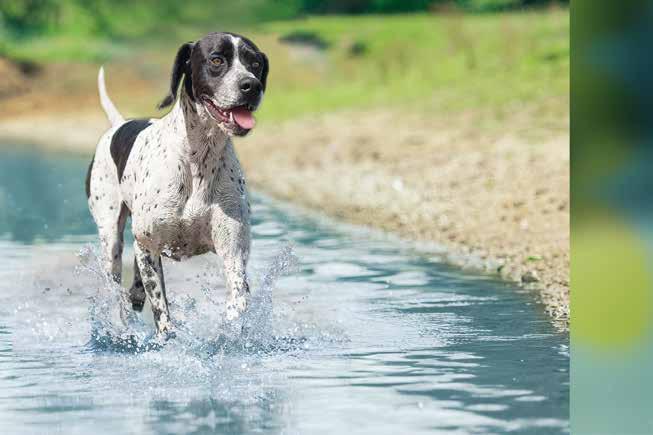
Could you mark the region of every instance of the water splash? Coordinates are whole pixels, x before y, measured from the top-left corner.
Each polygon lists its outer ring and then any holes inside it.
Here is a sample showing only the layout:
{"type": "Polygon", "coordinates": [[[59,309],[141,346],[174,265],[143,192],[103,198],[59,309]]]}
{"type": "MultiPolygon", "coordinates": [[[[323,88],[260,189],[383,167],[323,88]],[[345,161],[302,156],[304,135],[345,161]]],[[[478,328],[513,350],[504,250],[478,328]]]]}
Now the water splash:
{"type": "MultiPolygon", "coordinates": [[[[126,303],[122,296],[125,290],[113,281],[103,272],[102,260],[95,247],[85,246],[79,253],[80,264],[75,271],[77,275],[85,274],[94,278],[99,287],[93,295],[88,297],[89,302],[90,338],[86,347],[92,352],[142,353],[172,346],[182,348],[186,351],[210,357],[232,353],[257,354],[268,354],[278,352],[287,352],[301,349],[308,339],[300,334],[276,334],[273,322],[274,314],[272,293],[279,277],[294,271],[299,263],[290,245],[282,248],[253,287],[249,307],[241,318],[231,322],[226,321],[224,314],[224,303],[216,301],[211,295],[215,292],[205,285],[202,289],[203,302],[188,294],[169,294],[169,301],[176,337],[167,343],[157,337],[151,324],[146,321],[145,316],[132,313],[126,321],[120,314],[120,304],[126,303]]],[[[150,308],[146,305],[144,312],[150,308]]]]}
{"type": "Polygon", "coordinates": [[[137,353],[160,348],[161,344],[155,341],[154,331],[147,331],[145,323],[132,314],[127,320],[120,316],[121,303],[124,304],[123,295],[124,289],[107,276],[103,269],[103,260],[95,246],[85,246],[77,253],[81,264],[74,269],[75,276],[87,275],[95,279],[99,285],[94,295],[89,296],[88,318],[90,322],[90,337],[87,347],[90,351],[111,351],[121,353],[137,353]]]}

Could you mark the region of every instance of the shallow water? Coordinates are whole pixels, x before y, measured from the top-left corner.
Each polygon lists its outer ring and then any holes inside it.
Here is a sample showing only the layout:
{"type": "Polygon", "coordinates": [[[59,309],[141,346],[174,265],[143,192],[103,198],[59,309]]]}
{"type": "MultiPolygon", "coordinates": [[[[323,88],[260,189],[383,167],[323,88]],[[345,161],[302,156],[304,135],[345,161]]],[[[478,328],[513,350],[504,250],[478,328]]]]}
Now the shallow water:
{"type": "MultiPolygon", "coordinates": [[[[0,321],[0,433],[114,434],[119,433],[344,433],[394,434],[407,433],[568,433],[569,379],[568,335],[556,333],[531,297],[496,279],[460,271],[437,262],[437,256],[387,238],[320,220],[257,195],[253,202],[253,240],[250,273],[254,281],[252,306],[242,325],[226,325],[222,319],[224,291],[217,259],[209,255],[181,263],[164,262],[167,284],[178,335],[161,347],[152,338],[151,320],[142,315],[126,326],[120,323],[115,304],[117,289],[106,283],[98,272],[95,229],[86,207],[83,185],[87,159],[45,155],[37,151],[0,151],[0,321]]],[[[126,275],[130,275],[131,250],[125,252],[126,275]]]]}

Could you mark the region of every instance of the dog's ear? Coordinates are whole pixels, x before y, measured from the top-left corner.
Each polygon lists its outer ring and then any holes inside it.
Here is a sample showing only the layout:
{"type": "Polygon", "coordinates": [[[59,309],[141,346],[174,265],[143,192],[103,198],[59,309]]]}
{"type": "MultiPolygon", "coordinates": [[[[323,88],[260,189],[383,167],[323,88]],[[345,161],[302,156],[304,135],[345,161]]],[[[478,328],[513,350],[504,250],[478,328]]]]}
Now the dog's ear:
{"type": "Polygon", "coordinates": [[[190,60],[191,53],[194,46],[194,42],[189,42],[184,44],[179,48],[173,64],[169,94],[164,98],[158,106],[160,110],[173,104],[176,98],[180,82],[185,75],[184,83],[185,89],[192,100],[194,100],[191,75],[190,60]]]}
{"type": "Polygon", "coordinates": [[[261,76],[261,83],[264,91],[266,89],[267,75],[268,77],[269,67],[269,62],[267,57],[262,51],[261,54],[263,58],[263,66],[261,76]]]}

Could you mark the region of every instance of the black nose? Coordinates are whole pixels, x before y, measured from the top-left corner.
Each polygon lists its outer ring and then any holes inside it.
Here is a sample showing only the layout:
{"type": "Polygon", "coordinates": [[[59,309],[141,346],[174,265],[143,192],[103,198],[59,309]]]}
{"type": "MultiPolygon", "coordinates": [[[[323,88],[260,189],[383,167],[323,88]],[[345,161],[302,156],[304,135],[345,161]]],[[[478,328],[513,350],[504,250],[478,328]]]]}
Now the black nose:
{"type": "Polygon", "coordinates": [[[249,77],[251,78],[246,78],[240,81],[240,89],[244,95],[258,95],[262,89],[262,85],[258,79],[249,77]]]}

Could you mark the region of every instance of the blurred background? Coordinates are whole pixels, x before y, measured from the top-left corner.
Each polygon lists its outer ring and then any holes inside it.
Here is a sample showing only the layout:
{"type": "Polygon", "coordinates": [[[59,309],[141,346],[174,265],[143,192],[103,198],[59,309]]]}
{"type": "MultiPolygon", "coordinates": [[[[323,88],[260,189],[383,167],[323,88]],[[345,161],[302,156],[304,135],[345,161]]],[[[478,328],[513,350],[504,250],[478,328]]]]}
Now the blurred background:
{"type": "Polygon", "coordinates": [[[652,320],[653,286],[651,260],[653,241],[651,229],[653,181],[651,169],[653,165],[653,90],[651,45],[653,12],[653,1],[637,1],[625,3],[578,1],[572,5],[572,37],[574,66],[572,70],[572,192],[572,304],[574,312],[572,323],[572,426],[574,433],[652,433],[653,425],[650,411],[652,383],[649,371],[653,360],[652,320]]]}

